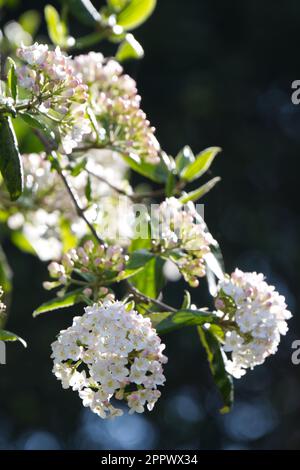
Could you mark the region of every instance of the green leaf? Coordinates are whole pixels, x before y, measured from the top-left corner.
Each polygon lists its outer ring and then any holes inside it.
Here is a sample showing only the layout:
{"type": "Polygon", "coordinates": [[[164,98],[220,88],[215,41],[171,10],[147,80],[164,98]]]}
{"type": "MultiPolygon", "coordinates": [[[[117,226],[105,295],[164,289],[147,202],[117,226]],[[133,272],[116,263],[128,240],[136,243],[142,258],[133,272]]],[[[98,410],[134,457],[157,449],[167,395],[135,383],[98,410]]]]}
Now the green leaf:
{"type": "Polygon", "coordinates": [[[95,23],[99,23],[101,19],[101,16],[94,6],[90,0],[62,0],[62,3],[67,5],[71,14],[76,17],[79,21],[89,26],[95,26],[95,23]]]}
{"type": "Polygon", "coordinates": [[[9,88],[10,94],[14,101],[16,101],[17,100],[18,90],[17,82],[16,67],[14,60],[9,57],[8,56],[7,60],[9,67],[9,69],[7,75],[7,83],[9,88]]]}
{"type": "Polygon", "coordinates": [[[206,149],[202,152],[197,155],[194,162],[193,162],[188,165],[182,170],[181,175],[182,179],[188,181],[192,181],[198,178],[204,174],[210,167],[215,157],[221,150],[219,147],[211,147],[206,149]]]}
{"type": "Polygon", "coordinates": [[[53,141],[55,139],[55,135],[48,125],[43,122],[40,116],[39,115],[39,120],[38,118],[33,116],[33,115],[26,112],[23,112],[19,114],[22,119],[25,123],[33,128],[35,128],[43,131],[47,137],[53,141]]]}
{"type": "Polygon", "coordinates": [[[35,10],[26,10],[19,18],[19,22],[23,29],[33,37],[36,33],[40,25],[41,19],[39,12],[35,10]]]}
{"type": "Polygon", "coordinates": [[[0,329],[0,341],[19,341],[26,349],[27,345],[27,344],[24,339],[23,339],[17,335],[9,331],[0,329]]]}
{"type": "Polygon", "coordinates": [[[176,175],[174,172],[170,172],[168,175],[167,182],[166,181],[165,189],[166,197],[171,197],[174,193],[174,191],[176,183],[176,175]]]}
{"type": "Polygon", "coordinates": [[[214,314],[210,312],[202,310],[182,309],[184,310],[179,310],[171,315],[167,318],[157,325],[156,329],[159,334],[164,334],[174,330],[189,326],[198,325],[202,325],[213,320],[214,314]]]}
{"type": "Polygon", "coordinates": [[[130,2],[130,0],[107,0],[108,5],[116,12],[120,11],[120,10],[126,6],[126,4],[130,2]]]}
{"type": "Polygon", "coordinates": [[[178,171],[178,174],[181,174],[182,170],[187,166],[194,162],[195,161],[195,157],[190,147],[189,146],[185,146],[178,154],[175,159],[177,171],[178,171]]]}
{"type": "Polygon", "coordinates": [[[153,327],[156,328],[158,324],[159,324],[164,320],[168,318],[168,317],[173,314],[170,312],[154,312],[148,315],[147,315],[150,319],[153,327]]]}
{"type": "Polygon", "coordinates": [[[156,165],[141,161],[141,159],[136,155],[122,155],[124,160],[133,170],[151,180],[158,183],[166,183],[168,176],[168,172],[164,164],[161,162],[156,165]]]}
{"type": "Polygon", "coordinates": [[[131,253],[128,262],[127,261],[125,268],[123,276],[122,274],[122,279],[128,278],[129,277],[144,269],[148,262],[154,258],[155,256],[154,254],[145,249],[141,249],[131,253]]]}
{"type": "Polygon", "coordinates": [[[0,244],[0,286],[2,286],[3,290],[6,294],[10,292],[12,288],[12,272],[7,260],[6,256],[0,244]]]}
{"type": "Polygon", "coordinates": [[[126,30],[131,30],[136,28],[146,21],[150,16],[153,12],[156,6],[156,0],[131,0],[117,15],[117,21],[118,25],[122,26],[126,30]]]}
{"type": "Polygon", "coordinates": [[[184,204],[188,202],[189,201],[194,201],[198,200],[211,190],[221,179],[220,177],[215,177],[197,189],[188,193],[180,198],[180,201],[184,204]]]}
{"type": "Polygon", "coordinates": [[[36,317],[41,314],[44,313],[64,308],[70,307],[82,301],[82,297],[83,289],[78,289],[68,293],[61,297],[57,297],[43,304],[39,307],[33,312],[33,317],[36,317]]]}
{"type": "Polygon", "coordinates": [[[44,11],[46,23],[47,24],[48,34],[53,44],[60,46],[65,46],[67,43],[68,31],[65,23],[61,21],[60,16],[57,10],[51,5],[46,5],[44,11]]]}
{"type": "Polygon", "coordinates": [[[33,255],[36,255],[36,251],[21,231],[12,231],[11,236],[11,240],[16,247],[20,249],[20,250],[33,255]]]}
{"type": "Polygon", "coordinates": [[[70,221],[66,218],[62,216],[59,222],[60,234],[63,246],[63,251],[66,252],[71,249],[76,247],[78,241],[77,238],[72,231],[70,221]]]}
{"type": "Polygon", "coordinates": [[[85,187],[85,195],[88,202],[91,202],[92,196],[92,188],[90,175],[88,175],[87,180],[85,187]]]}
{"type": "Polygon", "coordinates": [[[223,406],[220,411],[223,413],[229,412],[233,402],[233,382],[231,377],[226,371],[222,351],[220,347],[220,343],[213,333],[209,329],[198,327],[198,331],[202,345],[203,345],[206,351],[209,364],[214,380],[222,397],[223,402],[223,406]]]}
{"type": "Polygon", "coordinates": [[[17,141],[10,117],[5,117],[0,120],[0,170],[4,180],[12,201],[14,201],[19,198],[23,190],[23,169],[21,157],[18,147],[17,141]]]}
{"type": "Polygon", "coordinates": [[[164,262],[161,258],[155,257],[146,264],[143,270],[134,275],[131,279],[131,283],[142,293],[148,296],[153,298],[157,298],[163,286],[164,280],[162,270],[164,262]]]}
{"type": "Polygon", "coordinates": [[[140,43],[136,40],[132,34],[127,34],[125,38],[121,44],[119,46],[116,54],[116,58],[119,62],[123,62],[127,60],[134,59],[140,59],[144,57],[144,52],[143,48],[140,43]]]}
{"type": "Polygon", "coordinates": [[[190,309],[191,305],[191,295],[189,291],[185,290],[184,293],[184,299],[182,304],[181,309],[182,310],[190,309]]]}

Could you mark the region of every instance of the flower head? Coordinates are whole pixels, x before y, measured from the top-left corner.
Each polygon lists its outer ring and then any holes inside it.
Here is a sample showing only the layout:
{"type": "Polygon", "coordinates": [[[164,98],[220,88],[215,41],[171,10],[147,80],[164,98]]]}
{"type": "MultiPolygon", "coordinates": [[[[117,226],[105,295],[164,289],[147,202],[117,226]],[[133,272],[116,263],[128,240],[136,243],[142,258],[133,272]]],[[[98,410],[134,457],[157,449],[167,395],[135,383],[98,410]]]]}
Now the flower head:
{"type": "Polygon", "coordinates": [[[225,276],[223,280],[219,282],[216,304],[225,329],[225,343],[223,348],[226,353],[231,353],[231,360],[228,359],[226,367],[229,373],[238,378],[245,373],[245,369],[250,368],[263,363],[268,356],[276,353],[280,340],[280,335],[285,335],[288,329],[286,321],[291,318],[291,314],[287,309],[285,298],[276,291],[274,287],[266,283],[263,275],[255,272],[245,272],[237,269],[229,276],[225,276]]]}
{"type": "MultiPolygon", "coordinates": [[[[122,247],[115,245],[108,246],[96,244],[91,240],[87,240],[83,245],[76,249],[72,249],[63,255],[60,263],[54,261],[49,264],[48,269],[51,277],[58,280],[61,285],[68,287],[72,282],[72,275],[86,275],[85,274],[96,279],[101,279],[101,283],[110,282],[123,272],[127,258],[122,247]]],[[[100,288],[100,293],[103,293],[100,288]]]]}
{"type": "MultiPolygon", "coordinates": [[[[125,74],[123,74],[123,70],[119,63],[111,59],[105,59],[101,53],[90,52],[88,55],[80,55],[74,58],[73,65],[78,77],[89,87],[91,104],[99,125],[99,135],[103,142],[117,149],[120,153],[133,154],[134,156],[154,164],[160,161],[159,155],[160,147],[158,142],[154,135],[155,128],[151,126],[145,114],[140,107],[141,98],[137,93],[136,83],[132,78],[125,74]]],[[[93,140],[93,133],[88,139],[93,140]]]]}
{"type": "Polygon", "coordinates": [[[72,60],[63,53],[58,46],[55,50],[49,50],[47,45],[36,43],[30,46],[22,46],[17,51],[17,55],[25,63],[17,68],[17,74],[19,85],[28,91],[32,96],[32,101],[39,112],[45,115],[56,123],[61,136],[62,146],[63,151],[67,154],[71,153],[73,148],[77,146],[82,139],[84,134],[90,133],[90,122],[86,115],[86,106],[88,98],[88,88],[74,72],[72,60]]]}
{"type": "Polygon", "coordinates": [[[146,404],[150,411],[161,394],[156,387],[163,384],[165,380],[163,373],[162,364],[168,360],[162,353],[164,346],[152,327],[149,319],[140,315],[134,310],[120,302],[108,300],[101,305],[97,304],[86,308],[83,317],[74,317],[72,326],[60,333],[57,340],[52,345],[54,364],[53,372],[62,383],[63,388],[71,388],[78,391],[84,405],[103,418],[107,418],[121,415],[123,411],[113,405],[114,400],[122,400],[126,402],[131,412],[144,412],[146,404]]]}
{"type": "Polygon", "coordinates": [[[205,277],[205,256],[210,252],[210,248],[215,242],[212,236],[208,231],[206,226],[202,218],[197,212],[195,207],[192,201],[185,205],[173,197],[167,199],[160,205],[156,214],[156,223],[155,227],[152,231],[153,236],[152,241],[155,250],[160,252],[166,258],[174,262],[185,279],[191,285],[195,287],[199,284],[198,277],[205,277]]]}

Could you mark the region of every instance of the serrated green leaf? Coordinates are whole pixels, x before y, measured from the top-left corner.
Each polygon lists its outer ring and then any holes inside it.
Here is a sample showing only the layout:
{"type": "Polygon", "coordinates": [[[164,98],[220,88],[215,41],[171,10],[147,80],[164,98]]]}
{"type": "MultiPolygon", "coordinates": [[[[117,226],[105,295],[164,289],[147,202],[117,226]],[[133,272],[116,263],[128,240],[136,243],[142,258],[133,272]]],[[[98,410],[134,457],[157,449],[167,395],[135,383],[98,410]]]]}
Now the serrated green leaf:
{"type": "Polygon", "coordinates": [[[153,12],[156,6],[156,0],[131,0],[117,15],[117,21],[118,25],[122,26],[126,30],[132,30],[136,28],[146,21],[150,16],[153,12]]]}
{"type": "Polygon", "coordinates": [[[17,100],[18,92],[17,78],[16,71],[16,65],[14,61],[9,56],[7,60],[8,64],[8,68],[9,67],[7,75],[7,82],[9,89],[10,95],[13,99],[15,101],[17,100]]]}
{"type": "Polygon", "coordinates": [[[222,397],[223,402],[223,406],[220,411],[223,413],[229,412],[233,402],[233,382],[231,377],[226,371],[222,352],[219,341],[209,329],[198,327],[198,331],[202,345],[203,345],[206,351],[209,364],[214,380],[222,397]]]}
{"type": "Polygon", "coordinates": [[[9,331],[0,329],[0,341],[19,341],[26,349],[27,345],[26,341],[16,334],[9,331]]]}
{"type": "Polygon", "coordinates": [[[35,317],[43,313],[44,313],[64,308],[70,307],[82,301],[82,297],[83,289],[78,289],[68,293],[61,297],[57,297],[43,304],[36,309],[33,313],[33,317],[35,317]]]}
{"type": "Polygon", "coordinates": [[[127,34],[125,38],[121,43],[118,48],[116,55],[116,59],[120,62],[123,62],[127,60],[136,59],[140,59],[144,57],[144,52],[143,48],[140,43],[136,40],[132,34],[127,34]]]}
{"type": "Polygon", "coordinates": [[[174,330],[189,326],[200,325],[210,322],[214,319],[214,314],[210,312],[203,310],[199,310],[185,309],[183,310],[179,310],[171,315],[167,318],[157,325],[156,329],[159,334],[164,334],[174,330]]]}
{"type": "Polygon", "coordinates": [[[182,170],[187,166],[194,162],[195,158],[194,154],[189,146],[185,146],[178,154],[175,159],[177,171],[178,171],[178,174],[181,174],[182,170]]]}
{"type": "Polygon", "coordinates": [[[62,2],[68,6],[70,13],[74,16],[81,22],[89,26],[95,26],[95,24],[100,22],[101,16],[90,0],[62,0],[62,2]]]}
{"type": "Polygon", "coordinates": [[[14,201],[19,198],[23,190],[23,168],[21,156],[19,152],[16,136],[12,125],[10,117],[5,117],[0,119],[0,170],[12,201],[14,201]]]}
{"type": "Polygon", "coordinates": [[[182,170],[181,175],[182,179],[186,181],[192,181],[198,178],[204,174],[208,170],[212,163],[215,157],[221,150],[219,147],[211,147],[206,149],[197,155],[194,162],[193,162],[188,165],[182,170]]]}
{"type": "Polygon", "coordinates": [[[221,179],[220,177],[215,177],[197,189],[188,193],[180,198],[180,201],[184,204],[188,202],[189,201],[196,201],[198,200],[211,190],[221,179]]]}

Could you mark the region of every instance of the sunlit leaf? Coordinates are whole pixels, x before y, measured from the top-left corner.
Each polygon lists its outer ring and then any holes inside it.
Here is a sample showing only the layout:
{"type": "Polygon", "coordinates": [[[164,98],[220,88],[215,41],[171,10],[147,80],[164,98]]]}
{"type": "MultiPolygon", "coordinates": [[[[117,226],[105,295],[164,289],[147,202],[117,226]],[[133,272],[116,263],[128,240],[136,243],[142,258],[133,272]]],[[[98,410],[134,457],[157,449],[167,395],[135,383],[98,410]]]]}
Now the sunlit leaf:
{"type": "Polygon", "coordinates": [[[187,181],[192,181],[198,178],[204,174],[208,170],[212,163],[215,157],[221,150],[219,147],[211,147],[206,149],[200,153],[195,157],[195,161],[186,166],[181,173],[181,178],[187,181]]]}
{"type": "Polygon", "coordinates": [[[5,117],[0,119],[0,170],[9,193],[12,201],[14,201],[19,198],[23,190],[23,169],[22,162],[15,133],[11,121],[10,117],[5,117]]]}
{"type": "Polygon", "coordinates": [[[189,146],[185,146],[177,155],[175,160],[178,173],[181,174],[182,170],[187,166],[194,162],[195,161],[195,157],[190,147],[189,146]]]}
{"type": "Polygon", "coordinates": [[[174,330],[189,326],[198,325],[202,325],[213,320],[214,318],[214,314],[205,310],[199,310],[185,309],[183,310],[179,310],[166,318],[162,322],[157,325],[156,329],[159,334],[164,334],[174,330]]]}
{"type": "Polygon", "coordinates": [[[70,307],[82,301],[82,297],[83,289],[78,289],[68,293],[61,297],[57,297],[43,304],[39,307],[33,312],[33,318],[43,313],[49,312],[60,309],[70,307]]]}
{"type": "Polygon", "coordinates": [[[223,402],[223,406],[220,411],[223,413],[229,412],[233,402],[233,382],[231,376],[226,372],[223,355],[224,354],[221,349],[221,346],[218,340],[210,329],[203,328],[199,326],[198,330],[201,342],[204,347],[206,351],[209,364],[215,383],[222,397],[223,402]]]}
{"type": "Polygon", "coordinates": [[[14,61],[9,56],[7,60],[8,65],[7,82],[10,94],[12,98],[16,101],[18,93],[17,79],[16,70],[16,65],[14,61]]]}
{"type": "Polygon", "coordinates": [[[40,25],[41,19],[39,12],[36,10],[26,10],[19,18],[19,22],[23,29],[33,37],[36,33],[40,25]]]}
{"type": "Polygon", "coordinates": [[[196,201],[198,200],[210,191],[221,179],[220,177],[215,177],[197,189],[188,193],[180,198],[180,201],[184,204],[188,202],[189,201],[196,201]]]}
{"type": "Polygon", "coordinates": [[[65,23],[61,21],[60,16],[57,10],[51,5],[46,5],[44,11],[46,23],[47,24],[48,34],[52,42],[56,45],[63,46],[67,44],[67,40],[68,32],[65,23]]]}
{"type": "Polygon", "coordinates": [[[25,347],[27,347],[27,345],[26,341],[16,334],[9,331],[0,329],[0,341],[19,341],[25,347]]]}
{"type": "Polygon", "coordinates": [[[153,12],[156,6],[156,0],[131,0],[117,15],[117,23],[121,26],[126,30],[131,30],[136,28],[146,21],[153,12]]]}
{"type": "Polygon", "coordinates": [[[140,43],[136,40],[132,34],[127,34],[125,38],[121,43],[118,48],[116,55],[116,59],[120,62],[123,62],[127,60],[134,59],[139,59],[143,58],[144,54],[144,52],[143,48],[140,43]]]}

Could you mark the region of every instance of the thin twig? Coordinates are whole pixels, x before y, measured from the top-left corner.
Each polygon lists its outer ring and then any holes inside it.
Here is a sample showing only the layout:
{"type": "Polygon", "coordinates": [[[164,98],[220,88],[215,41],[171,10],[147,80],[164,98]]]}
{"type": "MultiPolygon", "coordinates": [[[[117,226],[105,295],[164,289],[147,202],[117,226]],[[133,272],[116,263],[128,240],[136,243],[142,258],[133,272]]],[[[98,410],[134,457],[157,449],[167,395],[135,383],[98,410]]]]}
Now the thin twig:
{"type": "Polygon", "coordinates": [[[101,239],[97,233],[97,232],[92,224],[87,218],[84,212],[84,211],[79,204],[77,200],[77,197],[71,188],[68,182],[66,177],[61,169],[57,169],[58,173],[59,174],[74,205],[78,216],[83,219],[89,228],[91,232],[95,238],[99,243],[100,244],[105,244],[104,240],[101,239]]]}
{"type": "Polygon", "coordinates": [[[148,303],[152,303],[165,311],[175,312],[178,311],[174,308],[157,299],[154,299],[148,296],[143,294],[136,289],[132,284],[126,280],[125,281],[125,282],[129,292],[131,292],[133,296],[134,297],[140,301],[141,301],[148,304],[148,303]]]}

